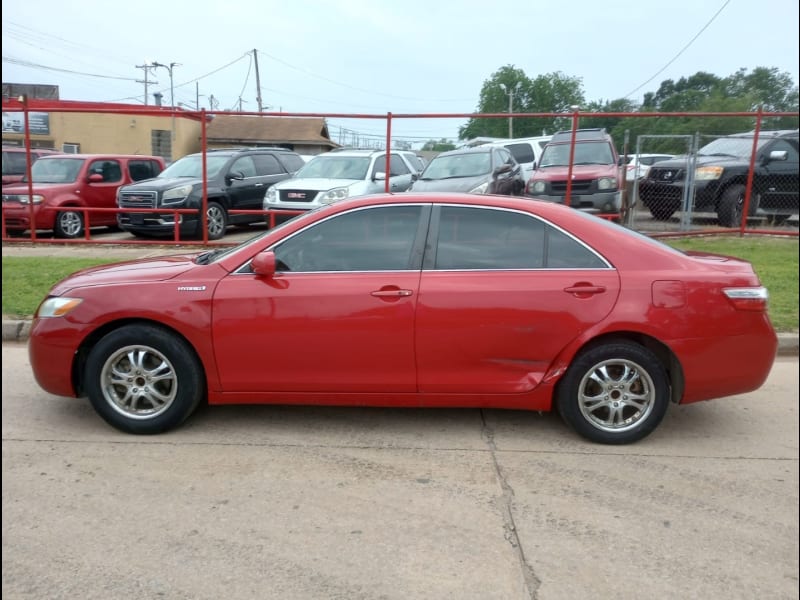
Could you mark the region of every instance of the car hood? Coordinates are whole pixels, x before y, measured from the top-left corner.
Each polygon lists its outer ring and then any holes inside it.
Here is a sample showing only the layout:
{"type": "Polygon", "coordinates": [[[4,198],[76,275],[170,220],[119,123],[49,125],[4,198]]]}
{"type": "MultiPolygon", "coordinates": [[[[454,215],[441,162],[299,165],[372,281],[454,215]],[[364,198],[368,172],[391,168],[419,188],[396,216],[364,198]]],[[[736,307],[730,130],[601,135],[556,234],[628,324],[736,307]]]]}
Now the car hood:
{"type": "Polygon", "coordinates": [[[198,186],[202,184],[202,178],[190,177],[175,177],[173,178],[155,178],[141,181],[123,186],[122,190],[127,192],[144,191],[163,191],[186,185],[198,186]]]}
{"type": "Polygon", "coordinates": [[[176,277],[189,270],[197,267],[193,260],[198,254],[190,254],[149,258],[97,266],[84,269],[72,274],[59,282],[50,291],[50,295],[62,295],[74,289],[79,288],[103,286],[123,282],[127,284],[161,281],[165,281],[176,277]]]}
{"type": "Polygon", "coordinates": [[[365,183],[365,180],[342,179],[330,178],[290,178],[272,186],[276,189],[297,189],[323,191],[341,187],[350,187],[354,185],[365,183]]]}
{"type": "MultiPolygon", "coordinates": [[[[605,177],[615,177],[619,175],[619,168],[615,165],[591,164],[593,165],[573,165],[572,175],[574,179],[581,179],[605,177]]],[[[569,170],[567,166],[545,166],[536,168],[531,179],[548,181],[557,180],[562,180],[567,177],[569,170]]]]}
{"type": "MultiPolygon", "coordinates": [[[[749,165],[749,158],[745,158],[727,155],[704,155],[698,154],[696,158],[695,166],[719,165],[721,166],[732,165],[749,165]]],[[[690,157],[687,155],[680,155],[668,160],[658,162],[651,166],[651,169],[674,169],[686,168],[690,157]]]]}
{"type": "Polygon", "coordinates": [[[435,191],[448,192],[468,192],[491,179],[489,174],[479,175],[480,176],[437,179],[433,179],[427,180],[423,179],[419,179],[413,183],[411,190],[415,192],[431,192],[435,191]]]}

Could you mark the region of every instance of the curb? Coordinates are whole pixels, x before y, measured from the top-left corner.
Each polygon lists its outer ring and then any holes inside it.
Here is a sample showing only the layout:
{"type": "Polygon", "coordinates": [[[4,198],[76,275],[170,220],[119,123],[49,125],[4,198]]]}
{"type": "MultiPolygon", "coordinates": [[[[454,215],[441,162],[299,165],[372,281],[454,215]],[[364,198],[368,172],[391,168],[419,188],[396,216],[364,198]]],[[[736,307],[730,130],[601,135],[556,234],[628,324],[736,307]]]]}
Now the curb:
{"type": "MultiPolygon", "coordinates": [[[[2,324],[2,342],[26,342],[29,336],[31,327],[31,321],[27,320],[4,320],[2,324]]],[[[800,334],[794,333],[778,333],[778,345],[777,356],[798,356],[800,353],[800,334]]]]}

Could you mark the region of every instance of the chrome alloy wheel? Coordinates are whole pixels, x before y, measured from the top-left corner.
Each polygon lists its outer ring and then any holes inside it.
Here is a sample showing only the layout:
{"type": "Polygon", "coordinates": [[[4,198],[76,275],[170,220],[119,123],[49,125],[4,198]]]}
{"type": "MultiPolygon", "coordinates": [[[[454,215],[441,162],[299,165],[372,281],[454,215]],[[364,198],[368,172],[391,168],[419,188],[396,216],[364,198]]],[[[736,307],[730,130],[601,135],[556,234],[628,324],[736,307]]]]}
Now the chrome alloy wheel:
{"type": "Polygon", "coordinates": [[[103,365],[101,373],[101,387],[104,399],[117,412],[128,418],[139,420],[151,419],[165,412],[175,400],[178,388],[178,377],[172,364],[163,354],[148,346],[135,345],[123,347],[108,357],[103,365]]]}
{"type": "Polygon", "coordinates": [[[656,390],[652,379],[645,369],[633,361],[621,359],[612,359],[598,363],[586,372],[579,384],[579,408],[586,421],[598,429],[607,432],[618,432],[630,429],[648,418],[653,409],[656,399],[656,390]]]}

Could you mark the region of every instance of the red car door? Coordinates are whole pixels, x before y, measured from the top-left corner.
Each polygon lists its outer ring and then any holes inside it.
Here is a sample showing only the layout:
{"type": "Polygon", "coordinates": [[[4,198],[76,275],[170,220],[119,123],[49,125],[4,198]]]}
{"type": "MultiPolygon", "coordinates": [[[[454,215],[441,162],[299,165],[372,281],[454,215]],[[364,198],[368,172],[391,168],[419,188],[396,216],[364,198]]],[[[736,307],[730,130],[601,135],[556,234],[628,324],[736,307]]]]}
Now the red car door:
{"type": "Polygon", "coordinates": [[[419,265],[413,268],[414,253],[423,208],[391,206],[344,214],[302,231],[273,250],[282,271],[271,279],[261,279],[249,273],[234,273],[221,281],[214,295],[213,336],[220,381],[225,392],[268,391],[307,392],[415,392],[414,321],[420,274],[419,265]]]}
{"type": "Polygon", "coordinates": [[[421,392],[458,393],[522,393],[536,387],[556,355],[582,331],[605,317],[613,308],[619,292],[618,273],[599,256],[567,234],[528,215],[507,211],[452,207],[442,209],[436,255],[426,258],[420,284],[416,326],[416,347],[418,366],[418,385],[421,392]]]}

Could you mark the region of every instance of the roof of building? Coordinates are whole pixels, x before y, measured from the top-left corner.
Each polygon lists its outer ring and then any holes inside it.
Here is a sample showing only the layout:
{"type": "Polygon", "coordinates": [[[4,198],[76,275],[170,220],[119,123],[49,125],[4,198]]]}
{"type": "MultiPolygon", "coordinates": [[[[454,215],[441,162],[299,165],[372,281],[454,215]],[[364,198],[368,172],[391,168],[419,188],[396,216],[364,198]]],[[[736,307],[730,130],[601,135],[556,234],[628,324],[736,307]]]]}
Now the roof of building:
{"type": "Polygon", "coordinates": [[[311,143],[334,148],[339,146],[330,139],[325,118],[259,116],[257,115],[216,114],[207,127],[207,140],[216,143],[237,143],[254,142],[271,144],[290,143],[311,143]]]}

